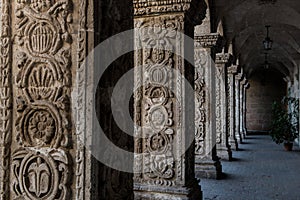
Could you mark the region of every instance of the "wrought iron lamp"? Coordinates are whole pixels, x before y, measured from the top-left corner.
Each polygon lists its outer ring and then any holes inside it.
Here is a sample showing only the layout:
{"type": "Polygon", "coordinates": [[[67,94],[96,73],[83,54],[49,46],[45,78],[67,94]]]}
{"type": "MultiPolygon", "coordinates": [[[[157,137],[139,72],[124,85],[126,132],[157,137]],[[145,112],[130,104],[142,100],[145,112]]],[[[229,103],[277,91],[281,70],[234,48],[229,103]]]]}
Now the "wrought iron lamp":
{"type": "Polygon", "coordinates": [[[266,27],[267,31],[267,35],[264,41],[263,40],[264,49],[267,50],[271,50],[272,48],[273,42],[274,41],[270,39],[269,34],[269,28],[272,26],[269,25],[264,26],[266,27]]]}

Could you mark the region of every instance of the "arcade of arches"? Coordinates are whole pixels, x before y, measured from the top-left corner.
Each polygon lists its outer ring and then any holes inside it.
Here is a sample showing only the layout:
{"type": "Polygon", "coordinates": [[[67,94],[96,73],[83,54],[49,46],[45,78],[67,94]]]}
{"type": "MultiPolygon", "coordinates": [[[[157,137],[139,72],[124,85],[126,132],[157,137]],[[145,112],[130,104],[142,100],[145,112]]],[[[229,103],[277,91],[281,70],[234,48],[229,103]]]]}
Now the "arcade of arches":
{"type": "Polygon", "coordinates": [[[284,96],[299,98],[300,60],[300,1],[294,0],[94,0],[1,0],[0,55],[0,200],[14,200],[121,199],[202,199],[201,179],[207,178],[218,179],[222,177],[222,160],[233,160],[243,141],[251,131],[269,131],[272,118],[271,105],[274,100],[279,100],[284,96]],[[115,45],[109,45],[99,54],[93,49],[115,35],[133,29],[113,41],[115,45]],[[131,74],[117,95],[117,99],[111,98],[115,87],[124,74],[131,74]],[[112,103],[125,100],[130,93],[126,106],[131,116],[127,116],[122,110],[114,109],[112,103]],[[264,50],[263,43],[267,24],[273,44],[271,50],[264,50]],[[103,138],[98,136],[95,126],[95,117],[111,146],[100,145],[103,138]],[[112,145],[129,153],[125,157],[114,155],[112,145]],[[114,52],[125,52],[110,62],[106,61],[114,52]],[[116,122],[113,112],[117,113],[121,123],[116,122]],[[105,70],[101,68],[105,60],[109,66],[105,70]],[[119,125],[123,125],[131,134],[126,133],[119,125]],[[99,70],[103,70],[101,77],[96,77],[99,70]]]}

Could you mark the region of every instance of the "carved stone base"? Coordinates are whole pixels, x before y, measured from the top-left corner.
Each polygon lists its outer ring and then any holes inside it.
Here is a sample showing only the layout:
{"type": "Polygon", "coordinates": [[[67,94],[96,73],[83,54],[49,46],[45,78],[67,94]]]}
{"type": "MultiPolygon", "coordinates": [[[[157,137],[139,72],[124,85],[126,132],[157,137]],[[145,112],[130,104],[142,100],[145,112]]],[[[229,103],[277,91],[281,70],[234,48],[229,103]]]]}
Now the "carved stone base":
{"type": "Polygon", "coordinates": [[[229,147],[220,146],[222,145],[218,146],[217,144],[217,152],[218,152],[217,154],[221,159],[226,160],[232,161],[232,151],[230,147],[228,148],[229,147]]]}
{"type": "Polygon", "coordinates": [[[134,185],[134,199],[137,200],[201,200],[202,198],[202,193],[201,188],[198,181],[195,179],[193,180],[192,180],[190,185],[186,187],[178,187],[174,186],[172,187],[148,186],[137,184],[134,185]]]}
{"type": "Polygon", "coordinates": [[[243,139],[246,139],[247,134],[247,130],[245,129],[243,129],[243,139]]]}
{"type": "Polygon", "coordinates": [[[234,148],[237,152],[239,149],[238,141],[236,140],[232,140],[234,139],[230,140],[229,139],[229,144],[230,144],[232,148],[233,146],[232,150],[234,148]]]}
{"type": "Polygon", "coordinates": [[[238,142],[241,144],[243,144],[243,133],[239,132],[238,135],[239,133],[239,137],[238,142]]]}
{"type": "Polygon", "coordinates": [[[215,179],[220,179],[222,176],[222,166],[220,161],[219,160],[215,161],[206,159],[208,160],[202,159],[204,160],[196,160],[195,165],[195,174],[196,178],[200,178],[215,179]]]}

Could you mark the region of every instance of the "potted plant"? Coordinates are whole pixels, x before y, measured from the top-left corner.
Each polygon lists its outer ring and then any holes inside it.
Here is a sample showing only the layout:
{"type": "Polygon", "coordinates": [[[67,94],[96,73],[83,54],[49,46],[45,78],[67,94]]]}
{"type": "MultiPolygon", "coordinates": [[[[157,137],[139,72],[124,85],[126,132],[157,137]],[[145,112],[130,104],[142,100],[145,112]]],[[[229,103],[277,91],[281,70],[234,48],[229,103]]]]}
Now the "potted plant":
{"type": "Polygon", "coordinates": [[[284,143],[284,148],[285,146],[286,150],[291,151],[293,146],[293,142],[299,135],[298,136],[299,128],[299,103],[297,99],[295,98],[288,97],[284,97],[282,101],[280,103],[275,101],[272,106],[273,117],[272,126],[270,133],[271,136],[273,140],[274,141],[278,144],[284,143]]]}

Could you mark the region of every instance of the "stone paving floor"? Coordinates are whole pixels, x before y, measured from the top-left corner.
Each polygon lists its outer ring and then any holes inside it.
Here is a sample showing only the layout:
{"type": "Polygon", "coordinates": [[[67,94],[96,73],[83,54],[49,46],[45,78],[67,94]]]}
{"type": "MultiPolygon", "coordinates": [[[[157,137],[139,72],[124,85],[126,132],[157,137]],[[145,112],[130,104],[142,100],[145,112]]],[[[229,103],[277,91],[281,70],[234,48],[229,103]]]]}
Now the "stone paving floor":
{"type": "Polygon", "coordinates": [[[300,200],[300,150],[298,146],[294,144],[294,149],[291,153],[284,150],[283,145],[277,145],[271,140],[270,136],[264,135],[250,135],[244,140],[244,144],[240,145],[241,151],[233,151],[233,156],[235,160],[231,162],[227,161],[222,161],[224,175],[224,179],[218,180],[201,179],[200,183],[203,193],[204,200],[300,200]]]}

